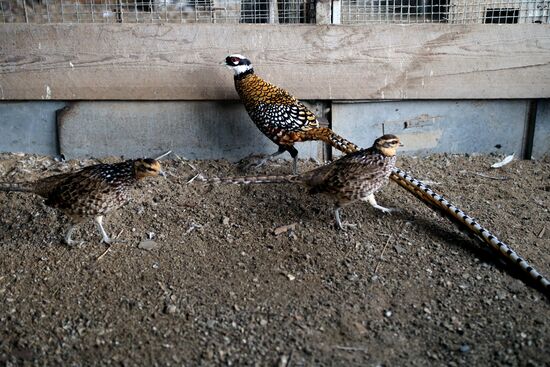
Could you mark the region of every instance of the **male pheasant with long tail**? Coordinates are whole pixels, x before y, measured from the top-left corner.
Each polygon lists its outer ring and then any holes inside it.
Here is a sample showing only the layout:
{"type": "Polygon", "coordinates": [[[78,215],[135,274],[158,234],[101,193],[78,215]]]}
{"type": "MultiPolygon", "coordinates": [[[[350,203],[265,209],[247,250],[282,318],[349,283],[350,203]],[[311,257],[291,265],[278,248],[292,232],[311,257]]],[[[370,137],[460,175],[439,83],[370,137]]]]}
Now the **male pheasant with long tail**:
{"type": "MultiPolygon", "coordinates": [[[[286,91],[267,82],[255,75],[250,60],[240,54],[229,55],[225,60],[225,64],[234,71],[235,87],[251,118],[261,131],[279,146],[279,150],[259,163],[263,164],[268,159],[288,151],[294,159],[293,166],[295,175],[297,171],[297,156],[298,152],[294,146],[295,142],[311,140],[320,140],[347,154],[361,150],[358,146],[334,133],[330,128],[320,127],[315,115],[286,91]]],[[[535,270],[508,246],[499,240],[487,230],[458,208],[417,179],[395,166],[390,175],[390,179],[412,194],[418,199],[431,208],[437,211],[457,225],[499,252],[510,261],[519,265],[522,269],[548,292],[550,292],[550,282],[535,270]]]]}
{"type": "Polygon", "coordinates": [[[234,71],[234,77],[235,87],[249,115],[258,128],[271,140],[278,145],[279,149],[267,158],[260,161],[257,165],[262,165],[269,159],[288,151],[293,159],[293,173],[297,174],[297,161],[298,151],[293,145],[297,142],[313,140],[320,140],[345,153],[349,153],[359,150],[359,147],[333,132],[330,128],[321,127],[314,113],[289,93],[285,90],[267,82],[255,74],[251,62],[244,56],[235,54],[226,57],[225,64],[234,71]]]}

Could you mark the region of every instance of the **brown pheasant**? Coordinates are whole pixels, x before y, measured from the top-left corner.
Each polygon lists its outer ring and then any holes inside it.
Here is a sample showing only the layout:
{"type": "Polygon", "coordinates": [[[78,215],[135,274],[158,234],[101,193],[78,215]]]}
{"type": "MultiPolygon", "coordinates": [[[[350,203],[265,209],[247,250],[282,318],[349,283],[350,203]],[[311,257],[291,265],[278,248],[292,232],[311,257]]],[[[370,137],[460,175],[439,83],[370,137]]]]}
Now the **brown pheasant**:
{"type": "Polygon", "coordinates": [[[110,244],[111,240],[104,229],[102,224],[104,215],[109,212],[125,205],[130,199],[130,188],[140,180],[146,177],[156,176],[162,173],[160,163],[153,159],[136,159],[114,164],[101,164],[89,166],[79,171],[51,176],[33,182],[13,183],[0,182],[0,191],[13,191],[30,192],[46,198],[45,204],[59,210],[71,219],[71,224],[65,235],[65,242],[69,245],[76,243],[71,238],[75,225],[92,216],[102,236],[103,243],[110,244]]]}
{"type": "Polygon", "coordinates": [[[372,147],[349,154],[329,164],[299,175],[238,177],[217,178],[209,179],[210,182],[220,182],[241,184],[258,183],[293,182],[301,183],[309,188],[310,194],[323,193],[328,194],[334,198],[336,202],[334,214],[338,228],[345,229],[340,217],[340,211],[342,207],[359,200],[367,201],[375,208],[387,213],[393,210],[378,205],[373,194],[388,183],[388,178],[395,164],[396,158],[396,150],[401,143],[395,135],[385,135],[375,140],[372,147]]]}
{"type": "Polygon", "coordinates": [[[345,153],[349,153],[359,150],[359,147],[335,133],[327,127],[321,127],[315,115],[308,108],[286,91],[263,80],[255,74],[250,61],[242,55],[235,54],[226,57],[225,64],[234,71],[235,87],[249,115],[258,128],[271,140],[278,145],[279,149],[267,158],[260,161],[256,166],[261,166],[269,159],[288,151],[293,159],[293,173],[297,174],[297,157],[298,153],[293,143],[312,140],[320,140],[345,153]]]}

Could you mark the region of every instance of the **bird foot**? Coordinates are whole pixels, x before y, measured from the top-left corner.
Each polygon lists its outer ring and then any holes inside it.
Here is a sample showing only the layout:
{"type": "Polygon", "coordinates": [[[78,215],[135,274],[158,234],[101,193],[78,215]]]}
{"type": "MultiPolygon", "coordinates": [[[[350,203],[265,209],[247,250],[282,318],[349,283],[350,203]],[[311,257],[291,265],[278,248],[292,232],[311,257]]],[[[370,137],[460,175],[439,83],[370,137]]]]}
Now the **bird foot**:
{"type": "Polygon", "coordinates": [[[263,159],[257,160],[249,163],[245,165],[245,169],[258,169],[265,165],[269,159],[270,158],[265,158],[263,159]]]}
{"type": "Polygon", "coordinates": [[[80,246],[84,244],[86,242],[82,241],[77,241],[70,239],[64,239],[63,243],[64,242],[67,245],[71,247],[80,246]]]}
{"type": "Polygon", "coordinates": [[[128,242],[126,240],[107,238],[102,238],[100,242],[100,244],[104,244],[108,246],[110,246],[119,243],[124,243],[128,242]]]}
{"type": "Polygon", "coordinates": [[[387,208],[380,206],[374,206],[375,208],[379,210],[385,214],[391,215],[392,212],[397,212],[400,210],[396,208],[387,208]]]}

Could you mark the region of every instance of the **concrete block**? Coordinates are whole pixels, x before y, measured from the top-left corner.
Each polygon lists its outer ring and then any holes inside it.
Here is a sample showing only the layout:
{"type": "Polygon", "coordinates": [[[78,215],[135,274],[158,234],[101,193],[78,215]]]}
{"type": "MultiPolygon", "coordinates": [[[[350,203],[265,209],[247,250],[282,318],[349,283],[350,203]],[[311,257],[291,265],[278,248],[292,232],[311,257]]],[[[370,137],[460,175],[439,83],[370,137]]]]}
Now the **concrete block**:
{"type": "Polygon", "coordinates": [[[550,99],[546,99],[544,100],[539,100],[537,108],[536,122],[535,127],[532,156],[534,158],[540,158],[546,155],[550,155],[550,99]]]}
{"type": "MultiPolygon", "coordinates": [[[[127,157],[152,156],[170,149],[176,153],[190,159],[219,159],[223,158],[235,161],[252,154],[269,154],[277,151],[277,146],[264,136],[256,127],[250,119],[241,103],[224,101],[133,102],[120,101],[96,101],[92,102],[77,102],[68,106],[58,119],[60,150],[67,158],[80,157],[122,155],[127,157]]],[[[297,143],[300,158],[318,157],[319,143],[315,142],[297,143]]],[[[291,155],[287,153],[280,156],[289,159],[291,155]]]]}
{"type": "Polygon", "coordinates": [[[411,155],[422,155],[445,152],[452,153],[482,153],[499,152],[507,155],[516,152],[519,156],[522,151],[523,137],[525,125],[527,104],[525,101],[390,101],[392,102],[334,103],[332,107],[332,126],[336,132],[363,147],[371,146],[373,141],[384,133],[391,133],[400,137],[404,144],[401,153],[411,155]]]}
{"type": "Polygon", "coordinates": [[[0,151],[5,152],[21,152],[51,155],[57,154],[56,122],[56,111],[66,105],[64,102],[40,101],[30,101],[26,102],[0,102],[0,127],[2,132],[0,135],[0,151]]]}

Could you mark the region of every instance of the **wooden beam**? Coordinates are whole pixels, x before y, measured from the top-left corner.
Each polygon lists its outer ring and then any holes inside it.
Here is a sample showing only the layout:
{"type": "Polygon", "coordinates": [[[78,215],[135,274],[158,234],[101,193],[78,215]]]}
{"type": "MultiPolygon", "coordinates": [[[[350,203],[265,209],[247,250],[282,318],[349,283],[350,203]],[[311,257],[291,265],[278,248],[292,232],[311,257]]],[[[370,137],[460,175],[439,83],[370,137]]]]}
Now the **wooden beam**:
{"type": "Polygon", "coordinates": [[[550,96],[550,25],[535,24],[517,25],[450,25],[434,24],[361,26],[297,25],[166,24],[162,25],[135,24],[0,24],[0,98],[11,100],[55,99],[60,100],[204,100],[235,99],[232,73],[219,64],[228,53],[239,53],[249,56],[260,76],[285,88],[301,99],[351,100],[374,99],[463,99],[544,98],[550,96]]]}

